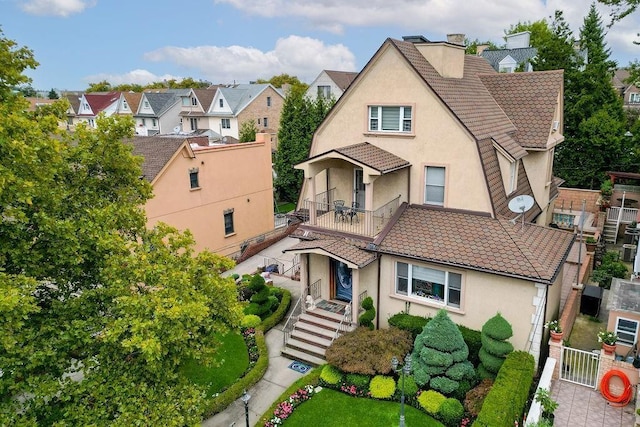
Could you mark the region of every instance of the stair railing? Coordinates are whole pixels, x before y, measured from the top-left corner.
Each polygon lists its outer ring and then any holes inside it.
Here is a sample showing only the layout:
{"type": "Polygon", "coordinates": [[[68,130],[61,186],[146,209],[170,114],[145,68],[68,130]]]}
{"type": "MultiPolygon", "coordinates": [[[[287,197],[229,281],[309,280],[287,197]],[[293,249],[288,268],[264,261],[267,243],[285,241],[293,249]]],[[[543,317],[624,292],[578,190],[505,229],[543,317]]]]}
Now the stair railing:
{"type": "Polygon", "coordinates": [[[295,325],[302,311],[303,301],[303,297],[300,297],[297,301],[295,305],[282,330],[284,334],[283,337],[283,346],[287,347],[286,346],[291,334],[295,330],[295,325]]]}
{"type": "Polygon", "coordinates": [[[352,324],[352,305],[351,303],[346,306],[345,313],[339,325],[338,325],[331,341],[332,343],[336,339],[341,335],[347,332],[348,327],[352,324]]]}

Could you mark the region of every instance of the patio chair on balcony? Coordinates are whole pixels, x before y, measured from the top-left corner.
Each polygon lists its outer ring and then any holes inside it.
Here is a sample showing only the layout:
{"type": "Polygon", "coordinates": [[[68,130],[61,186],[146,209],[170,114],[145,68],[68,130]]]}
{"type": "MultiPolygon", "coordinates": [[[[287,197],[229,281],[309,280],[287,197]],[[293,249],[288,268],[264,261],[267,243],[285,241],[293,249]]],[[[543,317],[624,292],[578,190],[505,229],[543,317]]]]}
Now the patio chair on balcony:
{"type": "Polygon", "coordinates": [[[343,221],[346,219],[346,215],[348,209],[344,206],[345,202],[344,200],[336,200],[332,203],[334,203],[334,220],[337,221],[339,219],[343,221]]]}
{"type": "Polygon", "coordinates": [[[351,225],[353,222],[353,218],[354,220],[354,217],[359,224],[359,220],[358,213],[359,203],[357,202],[352,202],[351,208],[347,210],[345,214],[350,220],[351,225]]]}

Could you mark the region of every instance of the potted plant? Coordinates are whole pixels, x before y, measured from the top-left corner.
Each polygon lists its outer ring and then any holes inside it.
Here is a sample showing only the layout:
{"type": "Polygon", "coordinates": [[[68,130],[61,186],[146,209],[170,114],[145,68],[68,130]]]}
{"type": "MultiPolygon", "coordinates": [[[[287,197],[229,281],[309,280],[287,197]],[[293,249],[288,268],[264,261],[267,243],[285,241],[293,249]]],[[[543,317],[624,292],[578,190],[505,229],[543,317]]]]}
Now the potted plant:
{"type": "Polygon", "coordinates": [[[585,242],[587,249],[588,252],[594,252],[597,245],[597,239],[594,238],[596,237],[591,236],[587,236],[585,240],[585,242]]]}
{"type": "Polygon", "coordinates": [[[562,340],[563,332],[562,328],[560,325],[558,320],[554,320],[546,323],[544,326],[547,329],[549,329],[551,336],[552,340],[558,342],[562,340]]]}
{"type": "Polygon", "coordinates": [[[598,332],[598,342],[602,343],[602,348],[604,349],[605,353],[610,355],[614,353],[616,346],[616,344],[618,337],[616,333],[611,331],[606,331],[602,330],[598,332]]]}
{"type": "Polygon", "coordinates": [[[613,183],[609,180],[607,180],[602,183],[600,190],[600,206],[606,210],[606,208],[610,207],[610,200],[613,193],[613,183]]]}
{"type": "Polygon", "coordinates": [[[541,407],[542,413],[542,420],[550,421],[548,422],[553,426],[554,414],[555,411],[559,405],[556,401],[551,398],[550,390],[543,388],[538,388],[535,395],[535,401],[539,403],[541,407]]]}

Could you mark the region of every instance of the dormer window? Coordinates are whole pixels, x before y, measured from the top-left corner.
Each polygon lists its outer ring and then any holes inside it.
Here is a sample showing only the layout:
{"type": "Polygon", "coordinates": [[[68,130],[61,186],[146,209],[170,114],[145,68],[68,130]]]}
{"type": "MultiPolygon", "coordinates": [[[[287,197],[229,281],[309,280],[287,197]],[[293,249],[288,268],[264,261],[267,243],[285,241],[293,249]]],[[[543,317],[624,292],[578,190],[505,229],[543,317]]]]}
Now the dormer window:
{"type": "Polygon", "coordinates": [[[191,97],[191,104],[192,106],[196,106],[198,105],[197,98],[195,97],[191,97]]]}
{"type": "Polygon", "coordinates": [[[408,133],[412,132],[412,107],[408,106],[369,106],[369,131],[376,132],[404,132],[408,133]]]}
{"type": "Polygon", "coordinates": [[[518,163],[519,162],[515,161],[510,163],[510,188],[507,194],[509,194],[513,192],[517,189],[518,171],[518,163]]]}
{"type": "Polygon", "coordinates": [[[144,102],[144,106],[145,108],[149,108],[150,106],[149,102],[145,100],[144,102]]]}
{"type": "Polygon", "coordinates": [[[220,108],[224,108],[224,101],[225,100],[221,99],[220,98],[219,103],[220,108]]]}

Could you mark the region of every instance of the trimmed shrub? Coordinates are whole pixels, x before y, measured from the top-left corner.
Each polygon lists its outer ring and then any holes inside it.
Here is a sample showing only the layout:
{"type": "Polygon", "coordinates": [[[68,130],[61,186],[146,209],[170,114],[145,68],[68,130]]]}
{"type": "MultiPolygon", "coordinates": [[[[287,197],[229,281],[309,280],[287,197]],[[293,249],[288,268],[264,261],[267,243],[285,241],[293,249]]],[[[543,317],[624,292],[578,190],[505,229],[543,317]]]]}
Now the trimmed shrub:
{"type": "Polygon", "coordinates": [[[396,390],[396,383],[394,378],[389,376],[377,375],[371,381],[369,385],[369,389],[372,397],[378,399],[390,399],[394,394],[396,390]]]}
{"type": "Polygon", "coordinates": [[[430,415],[435,416],[438,412],[441,406],[447,398],[440,393],[434,390],[430,390],[422,392],[417,399],[420,406],[426,412],[430,415]]]}
{"type": "Polygon", "coordinates": [[[464,416],[464,408],[462,404],[456,399],[452,398],[448,398],[441,404],[436,416],[445,426],[450,427],[456,427],[460,426],[461,421],[464,416]]]}
{"type": "Polygon", "coordinates": [[[374,320],[376,312],[373,303],[373,299],[370,297],[366,297],[361,304],[362,308],[366,311],[359,317],[359,325],[362,326],[367,327],[371,330],[375,329],[374,328],[373,320],[374,320]]]}
{"type": "Polygon", "coordinates": [[[328,364],[323,366],[320,376],[320,380],[325,384],[323,385],[335,386],[339,384],[343,377],[342,372],[333,366],[328,364]]]}
{"type": "Polygon", "coordinates": [[[473,427],[512,427],[515,420],[521,420],[533,379],[535,361],[533,356],[523,351],[516,351],[509,354],[499,371],[495,381],[483,404],[477,419],[474,423],[473,427]]]}
{"type": "Polygon", "coordinates": [[[281,288],[276,288],[282,290],[282,296],[278,306],[276,310],[268,317],[264,319],[261,325],[261,329],[265,332],[269,331],[272,328],[279,323],[284,318],[287,313],[290,306],[291,300],[291,292],[285,289],[281,288]]]}
{"type": "Polygon", "coordinates": [[[259,316],[255,315],[245,315],[241,321],[241,326],[245,328],[254,328],[258,326],[262,321],[259,316]]]}
{"type": "Polygon", "coordinates": [[[481,363],[480,363],[478,371],[481,378],[495,378],[507,355],[513,351],[513,345],[506,340],[514,334],[511,325],[498,312],[495,316],[485,322],[482,328],[481,337],[482,346],[478,355],[481,363]]]}
{"type": "MultiPolygon", "coordinates": [[[[404,384],[405,396],[415,397],[418,391],[418,387],[413,377],[409,375],[404,375],[404,384]]],[[[397,388],[397,393],[399,397],[398,391],[400,392],[399,388],[402,386],[402,379],[398,379],[397,388]]]]}
{"type": "Polygon", "coordinates": [[[493,384],[493,380],[489,379],[484,379],[474,388],[467,392],[464,401],[464,406],[465,410],[474,417],[477,417],[482,407],[483,403],[493,384]]]}
{"type": "Polygon", "coordinates": [[[367,375],[357,374],[347,374],[343,382],[347,385],[354,385],[361,389],[368,389],[371,378],[367,375]]]}
{"type": "Polygon", "coordinates": [[[335,340],[327,350],[325,355],[327,362],[345,373],[356,373],[369,375],[384,374],[392,373],[391,362],[393,356],[401,358],[411,350],[412,345],[411,336],[408,332],[395,328],[372,330],[360,327],[355,330],[344,335],[335,340]]]}
{"type": "Polygon", "coordinates": [[[513,332],[511,324],[507,320],[502,317],[500,313],[497,313],[495,316],[486,321],[482,328],[481,332],[486,335],[496,340],[503,341],[508,339],[513,336],[513,332]]]}
{"type": "MultiPolygon", "coordinates": [[[[412,334],[414,340],[421,333],[425,326],[431,319],[401,312],[394,315],[388,320],[389,325],[408,331],[412,334]]],[[[473,330],[461,325],[457,325],[468,348],[468,359],[476,368],[479,364],[478,352],[481,346],[481,335],[480,331],[473,330]]],[[[454,360],[457,358],[454,355],[454,360]]]]}

